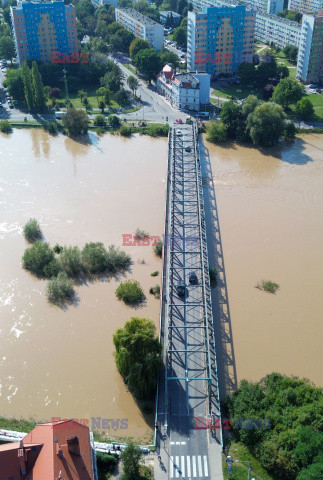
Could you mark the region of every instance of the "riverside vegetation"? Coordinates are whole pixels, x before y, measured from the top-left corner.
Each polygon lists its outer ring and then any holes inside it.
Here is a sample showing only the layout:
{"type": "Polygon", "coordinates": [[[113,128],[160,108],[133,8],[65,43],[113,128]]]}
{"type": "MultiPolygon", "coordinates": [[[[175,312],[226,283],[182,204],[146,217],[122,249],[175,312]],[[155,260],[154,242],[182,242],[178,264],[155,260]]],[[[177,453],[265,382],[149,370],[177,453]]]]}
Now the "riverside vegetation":
{"type": "MultiPolygon", "coordinates": [[[[271,373],[259,382],[250,382],[242,379],[238,390],[224,400],[222,404],[227,418],[235,419],[232,431],[234,441],[241,443],[247,447],[252,455],[256,457],[262,467],[276,478],[283,480],[323,480],[323,429],[322,418],[323,400],[322,389],[315,387],[309,380],[290,377],[277,373],[271,373]],[[270,421],[270,428],[251,428],[247,426],[248,420],[244,419],[266,419],[270,421]],[[240,428],[234,428],[236,422],[241,423],[240,428]]],[[[242,477],[236,477],[234,471],[229,480],[235,480],[242,477]]]]}
{"type": "Polygon", "coordinates": [[[143,400],[150,400],[154,398],[157,384],[158,373],[162,366],[162,361],[161,356],[162,346],[156,334],[156,328],[152,321],[146,318],[131,317],[131,320],[126,322],[124,327],[117,330],[113,337],[113,342],[116,350],[115,355],[116,364],[119,371],[129,388],[136,398],[143,400]]]}
{"type": "MultiPolygon", "coordinates": [[[[46,278],[50,279],[47,289],[47,294],[48,298],[51,302],[60,304],[66,301],[71,301],[74,295],[74,281],[81,278],[93,278],[104,275],[110,274],[114,275],[121,271],[128,269],[132,262],[130,257],[124,252],[112,245],[106,250],[102,243],[87,243],[82,250],[75,246],[66,246],[62,247],[56,244],[52,249],[47,242],[41,242],[39,239],[34,242],[32,246],[26,249],[22,258],[22,264],[25,269],[40,278],[46,278]]],[[[39,237],[41,233],[39,226],[35,219],[31,219],[24,227],[25,236],[32,240],[39,237]]]]}

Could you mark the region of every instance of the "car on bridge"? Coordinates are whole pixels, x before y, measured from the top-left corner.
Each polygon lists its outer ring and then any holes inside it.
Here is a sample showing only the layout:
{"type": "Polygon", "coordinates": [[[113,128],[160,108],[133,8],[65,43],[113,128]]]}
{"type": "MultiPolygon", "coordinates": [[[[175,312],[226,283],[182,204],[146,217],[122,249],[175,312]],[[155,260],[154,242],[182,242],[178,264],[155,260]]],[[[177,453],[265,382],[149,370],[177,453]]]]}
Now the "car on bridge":
{"type": "Polygon", "coordinates": [[[181,296],[185,296],[186,289],[185,288],[185,283],[181,280],[177,283],[176,287],[176,291],[178,295],[178,296],[183,297],[181,296]]]}
{"type": "Polygon", "coordinates": [[[189,283],[192,284],[198,284],[198,279],[196,273],[193,271],[192,270],[189,274],[189,283]]]}

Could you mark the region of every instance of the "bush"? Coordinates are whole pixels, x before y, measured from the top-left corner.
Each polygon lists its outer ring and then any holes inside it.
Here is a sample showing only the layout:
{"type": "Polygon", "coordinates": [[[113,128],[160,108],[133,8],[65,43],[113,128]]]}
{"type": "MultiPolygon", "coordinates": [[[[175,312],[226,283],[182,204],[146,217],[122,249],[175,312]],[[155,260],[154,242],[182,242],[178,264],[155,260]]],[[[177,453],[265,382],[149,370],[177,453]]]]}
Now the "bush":
{"type": "Polygon", "coordinates": [[[155,297],[155,298],[159,299],[160,297],[160,287],[157,283],[155,286],[150,288],[149,293],[154,295],[155,297]]]}
{"type": "Polygon", "coordinates": [[[133,280],[129,279],[129,280],[120,283],[120,284],[116,290],[116,295],[119,300],[123,300],[126,304],[131,305],[135,305],[141,303],[145,298],[143,291],[138,281],[133,280]]]}
{"type": "Polygon", "coordinates": [[[108,118],[108,123],[113,127],[119,127],[121,125],[120,118],[116,115],[110,115],[108,118]]]}
{"type": "Polygon", "coordinates": [[[148,135],[152,136],[153,137],[160,137],[162,136],[167,137],[168,135],[169,127],[168,125],[156,124],[149,124],[147,130],[148,135]]]}
{"type": "Polygon", "coordinates": [[[23,268],[29,271],[38,276],[45,276],[44,268],[51,263],[54,259],[54,254],[48,243],[43,243],[38,240],[30,247],[25,250],[22,260],[23,268]]]}
{"type": "Polygon", "coordinates": [[[279,288],[279,284],[277,284],[271,281],[266,281],[262,280],[264,281],[259,282],[256,287],[257,288],[270,293],[276,293],[277,289],[279,288]]]}
{"type": "Polygon", "coordinates": [[[98,468],[99,480],[105,480],[107,477],[108,479],[107,474],[113,473],[117,463],[117,459],[116,456],[103,453],[100,452],[96,452],[97,468],[98,468]]]}
{"type": "Polygon", "coordinates": [[[99,126],[105,126],[106,124],[106,120],[104,116],[102,115],[96,115],[94,119],[94,125],[99,126]]]}
{"type": "Polygon", "coordinates": [[[140,239],[141,240],[145,239],[145,238],[149,237],[149,233],[145,232],[145,231],[138,228],[137,228],[135,232],[134,237],[136,237],[140,239]]]}
{"type": "Polygon", "coordinates": [[[62,302],[66,300],[70,300],[74,295],[73,282],[67,275],[65,272],[60,272],[57,276],[52,278],[49,282],[47,288],[47,295],[50,302],[56,303],[62,302]]]}
{"type": "Polygon", "coordinates": [[[77,246],[73,247],[67,247],[65,246],[59,256],[58,261],[60,269],[65,272],[68,276],[73,277],[77,277],[81,274],[83,270],[83,266],[81,252],[77,246]]]}
{"type": "Polygon", "coordinates": [[[12,130],[12,126],[9,122],[8,120],[1,120],[0,123],[0,132],[6,133],[10,133],[12,130]]]}
{"type": "Polygon", "coordinates": [[[125,137],[130,137],[131,135],[131,131],[132,133],[131,127],[130,127],[126,125],[122,125],[119,130],[120,135],[124,136],[125,137]]]}
{"type": "Polygon", "coordinates": [[[207,135],[206,139],[211,142],[214,143],[223,143],[227,141],[228,137],[227,130],[227,126],[221,121],[218,122],[212,121],[208,123],[207,130],[207,135]]]}
{"type": "Polygon", "coordinates": [[[48,278],[56,277],[60,271],[60,268],[57,260],[55,259],[54,258],[49,264],[44,267],[44,275],[48,278]]]}
{"type": "Polygon", "coordinates": [[[284,138],[288,140],[291,140],[295,138],[296,134],[296,128],[293,122],[288,122],[285,127],[284,132],[284,138]]]}
{"type": "Polygon", "coordinates": [[[58,244],[57,244],[53,247],[53,251],[58,254],[60,254],[62,252],[63,248],[63,247],[58,244]]]}
{"type": "Polygon", "coordinates": [[[156,255],[157,256],[161,258],[162,257],[162,253],[163,245],[161,240],[158,240],[156,245],[153,248],[154,252],[156,255]]]}
{"type": "Polygon", "coordinates": [[[39,225],[36,219],[30,219],[25,225],[23,229],[23,232],[26,240],[31,243],[37,240],[42,238],[42,233],[39,225]]]}
{"type": "Polygon", "coordinates": [[[150,275],[154,277],[157,276],[158,276],[159,272],[157,271],[155,271],[150,274],[150,275]]]}
{"type": "Polygon", "coordinates": [[[51,134],[54,134],[58,132],[58,125],[54,122],[45,122],[43,126],[44,130],[51,134]]]}
{"type": "Polygon", "coordinates": [[[90,243],[86,244],[82,251],[82,259],[84,267],[86,271],[92,274],[97,274],[102,273],[106,270],[107,266],[107,252],[102,243],[90,243]]]}
{"type": "Polygon", "coordinates": [[[109,246],[107,254],[106,263],[106,270],[112,273],[115,273],[120,270],[125,270],[131,265],[132,261],[131,262],[131,257],[124,252],[125,251],[120,250],[113,245],[109,246]]]}

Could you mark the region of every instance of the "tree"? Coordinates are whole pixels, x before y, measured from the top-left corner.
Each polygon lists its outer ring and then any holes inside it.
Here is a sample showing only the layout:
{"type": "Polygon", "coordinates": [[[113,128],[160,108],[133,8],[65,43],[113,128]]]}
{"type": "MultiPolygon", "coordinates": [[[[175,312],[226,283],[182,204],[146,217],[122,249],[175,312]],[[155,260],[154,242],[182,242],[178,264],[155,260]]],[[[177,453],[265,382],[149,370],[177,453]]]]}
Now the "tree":
{"type": "Polygon", "coordinates": [[[287,59],[292,62],[295,63],[297,59],[298,53],[298,48],[295,46],[291,45],[287,45],[283,50],[283,52],[287,59]]]}
{"type": "Polygon", "coordinates": [[[118,34],[115,34],[110,37],[109,44],[110,51],[113,53],[116,53],[122,51],[122,41],[118,34]]]}
{"type": "Polygon", "coordinates": [[[274,89],[273,97],[273,101],[281,105],[286,108],[291,104],[295,104],[304,96],[305,92],[304,86],[297,81],[293,79],[289,78],[285,78],[279,82],[279,83],[274,89]]]}
{"type": "Polygon", "coordinates": [[[136,93],[136,91],[139,87],[139,83],[137,78],[132,75],[130,75],[127,79],[127,83],[129,87],[132,91],[133,95],[137,94],[136,93]]]}
{"type": "Polygon", "coordinates": [[[47,265],[54,260],[54,254],[48,243],[43,243],[38,239],[33,245],[25,250],[22,260],[23,268],[29,271],[38,276],[44,276],[45,274],[44,270],[47,265]]]}
{"type": "Polygon", "coordinates": [[[294,123],[292,122],[288,122],[285,127],[284,132],[284,138],[288,140],[291,140],[295,138],[296,134],[296,128],[294,123]]]}
{"type": "Polygon", "coordinates": [[[124,480],[137,480],[141,478],[140,473],[140,461],[142,454],[141,448],[132,443],[129,443],[126,449],[122,452],[121,457],[123,461],[124,480]]]}
{"type": "Polygon", "coordinates": [[[297,102],[296,107],[296,111],[299,118],[303,120],[310,120],[314,115],[314,108],[312,103],[309,98],[303,97],[297,102]]]}
{"type": "Polygon", "coordinates": [[[138,69],[148,78],[149,82],[151,82],[151,80],[161,69],[161,60],[160,56],[155,49],[147,49],[143,50],[140,50],[137,54],[135,58],[135,63],[138,69]]]}
{"type": "MultiPolygon", "coordinates": [[[[103,272],[106,270],[107,262],[107,252],[102,243],[90,243],[85,245],[82,251],[82,261],[85,268],[90,274],[98,274],[103,272]]],[[[94,123],[98,125],[105,126],[105,118],[98,114],[95,118],[94,123]]]]}
{"type": "Polygon", "coordinates": [[[51,99],[60,99],[61,97],[61,90],[59,88],[55,87],[51,89],[50,90],[48,94],[51,99]]]}
{"type": "Polygon", "coordinates": [[[278,67],[277,65],[277,74],[280,78],[281,79],[289,77],[289,71],[288,67],[283,65],[279,65],[278,67]]]}
{"type": "Polygon", "coordinates": [[[238,73],[240,78],[240,81],[241,85],[246,85],[251,84],[254,82],[256,74],[256,70],[255,65],[251,63],[246,63],[244,62],[239,65],[238,69],[238,73]]]}
{"type": "Polygon", "coordinates": [[[266,103],[257,107],[247,118],[247,127],[249,128],[251,140],[256,146],[267,147],[277,144],[278,141],[284,130],[284,120],[285,116],[282,108],[278,105],[270,103],[266,103]]]}
{"type": "Polygon", "coordinates": [[[33,87],[34,103],[35,107],[38,111],[42,111],[44,108],[46,103],[45,99],[43,81],[42,83],[42,78],[39,72],[38,67],[36,61],[32,62],[32,83],[33,87]]]}
{"type": "Polygon", "coordinates": [[[135,38],[131,43],[130,47],[129,48],[129,54],[132,61],[134,61],[137,54],[140,50],[150,49],[150,45],[149,42],[140,38],[135,38]]]}
{"type": "Polygon", "coordinates": [[[180,46],[186,46],[187,42],[187,31],[182,27],[178,27],[174,30],[173,34],[173,38],[176,43],[180,46]]]}
{"type": "Polygon", "coordinates": [[[252,113],[259,104],[259,102],[258,98],[254,95],[249,95],[245,100],[241,108],[241,112],[243,116],[243,117],[247,118],[250,113],[252,113]]]}
{"type": "Polygon", "coordinates": [[[11,61],[12,59],[15,55],[15,48],[13,39],[9,36],[5,36],[1,38],[0,39],[0,57],[11,61]]]}
{"type": "Polygon", "coordinates": [[[227,126],[227,132],[228,138],[235,139],[240,119],[240,109],[238,105],[232,101],[228,101],[230,102],[225,102],[222,108],[220,115],[220,119],[222,120],[223,124],[227,126]]]}
{"type": "Polygon", "coordinates": [[[87,95],[87,92],[86,91],[81,89],[81,90],[78,91],[78,96],[82,104],[83,104],[84,100],[84,99],[87,95]]]}
{"type": "Polygon", "coordinates": [[[8,69],[6,77],[4,84],[8,90],[11,97],[16,100],[20,103],[24,103],[26,100],[25,96],[24,83],[22,73],[22,69],[12,70],[14,69],[8,69]]]}
{"type": "Polygon", "coordinates": [[[90,122],[88,115],[82,110],[72,108],[68,108],[67,113],[63,117],[62,122],[68,131],[69,136],[73,136],[78,135],[87,132],[90,122]]]}
{"type": "Polygon", "coordinates": [[[122,83],[123,76],[121,71],[119,67],[115,66],[112,70],[108,72],[102,77],[100,81],[102,86],[106,88],[113,93],[115,93],[119,91],[121,87],[122,83]]]}
{"type": "Polygon", "coordinates": [[[208,121],[207,130],[207,135],[206,139],[211,142],[216,144],[223,143],[228,139],[227,129],[227,125],[225,125],[222,121],[218,122],[213,121],[209,122],[208,121]]]}
{"type": "Polygon", "coordinates": [[[306,469],[303,469],[298,476],[296,480],[323,480],[323,462],[319,463],[315,463],[311,465],[306,469]]]}
{"type": "Polygon", "coordinates": [[[264,100],[268,100],[272,97],[274,88],[272,84],[267,84],[264,88],[262,93],[264,100]]]}
{"type": "Polygon", "coordinates": [[[124,327],[117,330],[113,336],[113,340],[116,351],[115,357],[117,368],[136,397],[143,399],[148,399],[154,397],[157,380],[158,373],[162,366],[161,351],[162,347],[157,336],[155,334],[155,326],[152,321],[146,318],[141,318],[133,317],[130,321],[126,322],[124,327]]]}
{"type": "Polygon", "coordinates": [[[24,91],[26,103],[29,110],[33,110],[35,105],[34,102],[33,88],[32,81],[32,77],[31,72],[28,66],[26,61],[24,61],[22,67],[22,77],[24,85],[24,91]]]}
{"type": "Polygon", "coordinates": [[[256,74],[256,79],[259,86],[263,86],[263,85],[267,84],[269,79],[274,78],[277,74],[277,64],[275,58],[272,58],[271,62],[267,63],[262,63],[257,67],[256,74]]]}
{"type": "Polygon", "coordinates": [[[173,67],[173,69],[177,68],[179,66],[180,62],[178,55],[164,48],[163,47],[161,54],[162,65],[166,65],[167,64],[173,67]]]}

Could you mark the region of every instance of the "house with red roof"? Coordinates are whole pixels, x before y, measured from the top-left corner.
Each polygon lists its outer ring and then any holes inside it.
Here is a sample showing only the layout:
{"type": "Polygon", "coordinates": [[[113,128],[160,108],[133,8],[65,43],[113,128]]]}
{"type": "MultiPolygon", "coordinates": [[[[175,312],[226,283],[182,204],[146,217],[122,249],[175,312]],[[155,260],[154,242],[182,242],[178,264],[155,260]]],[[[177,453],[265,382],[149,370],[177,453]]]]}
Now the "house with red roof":
{"type": "Polygon", "coordinates": [[[19,442],[0,445],[0,480],[97,480],[96,459],[94,448],[91,444],[90,435],[88,427],[73,420],[64,420],[56,422],[39,424],[19,442]]]}

